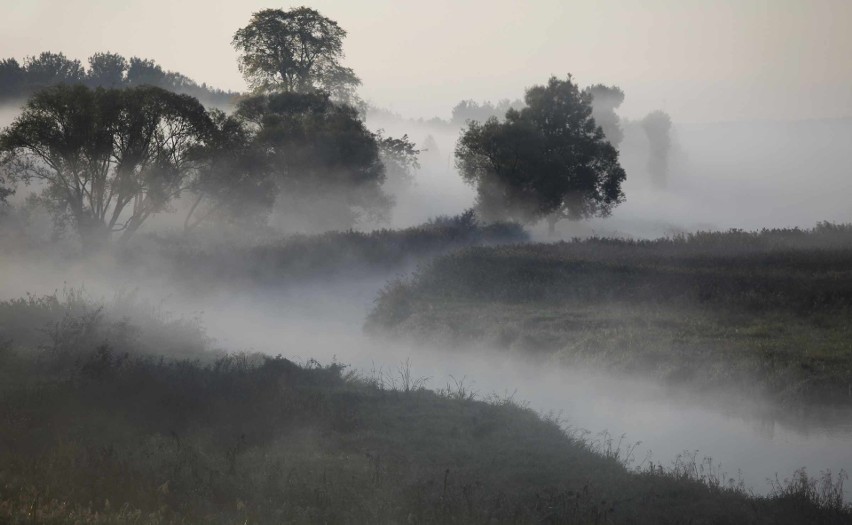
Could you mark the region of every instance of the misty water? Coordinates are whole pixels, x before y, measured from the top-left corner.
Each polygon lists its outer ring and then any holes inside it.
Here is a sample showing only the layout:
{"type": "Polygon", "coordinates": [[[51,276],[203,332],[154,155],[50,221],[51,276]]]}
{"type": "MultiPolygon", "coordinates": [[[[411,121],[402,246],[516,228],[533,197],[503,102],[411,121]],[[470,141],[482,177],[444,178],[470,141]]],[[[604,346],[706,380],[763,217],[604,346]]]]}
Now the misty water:
{"type": "MultiPolygon", "coordinates": [[[[28,264],[8,271],[18,276],[3,283],[2,299],[45,293],[68,287],[84,286],[93,296],[108,299],[119,289],[136,289],[147,300],[177,314],[199,318],[220,349],[255,351],[302,361],[341,362],[366,377],[380,373],[390,378],[398,377],[400,366],[408,360],[415,377],[424,378],[426,388],[439,389],[461,383],[481,398],[510,396],[543,414],[556,414],[570,429],[588,431],[591,441],[610,437],[632,451],[633,466],[645,466],[650,461],[668,467],[682,454],[709,459],[716,474],[742,480],[748,489],[763,495],[771,489],[769,480],[788,478],[803,466],[812,477],[824,471],[852,471],[852,412],[810,408],[801,412],[780,409],[768,402],[731,395],[725,398],[702,398],[633,377],[615,376],[597,371],[544,366],[490,349],[452,349],[373,339],[361,329],[378,291],[393,275],[283,288],[246,288],[191,297],[149,280],[105,281],[84,267],[65,267],[60,273],[28,264]]],[[[651,188],[643,177],[642,147],[629,134],[622,150],[627,167],[633,166],[626,188],[629,199],[610,219],[561,226],[562,235],[612,234],[651,237],[682,231],[734,227],[753,228],[812,224],[821,219],[850,221],[847,191],[849,187],[847,166],[852,165],[852,150],[840,146],[852,142],[852,122],[842,120],[780,125],[679,125],[670,185],[665,189],[651,188]]],[[[392,224],[397,227],[418,224],[438,214],[453,213],[470,205],[473,194],[449,168],[454,134],[436,135],[441,149],[425,159],[418,184],[399,197],[392,224]]],[[[852,486],[844,487],[847,502],[852,498],[852,486]]]]}
{"type": "MultiPolygon", "coordinates": [[[[709,457],[715,473],[744,482],[747,488],[763,495],[771,488],[769,480],[789,478],[797,469],[804,467],[811,476],[829,470],[834,473],[852,468],[852,412],[809,409],[800,413],[779,410],[768,403],[732,396],[726,399],[697,398],[684,392],[675,392],[648,381],[590,370],[543,366],[489,349],[450,349],[379,340],[364,334],[361,326],[383,278],[321,287],[227,293],[218,300],[205,300],[203,316],[207,330],[226,348],[252,350],[286,357],[303,362],[310,359],[347,364],[364,377],[378,374],[399,381],[400,369],[407,361],[414,377],[423,379],[428,389],[462,386],[477,393],[477,398],[510,397],[543,414],[556,415],[570,429],[587,431],[592,441],[611,437],[625,449],[632,448],[633,466],[640,467],[651,461],[669,468],[680,454],[695,455],[699,462],[709,457]]],[[[844,488],[847,501],[852,494],[848,485],[844,488]]]]}

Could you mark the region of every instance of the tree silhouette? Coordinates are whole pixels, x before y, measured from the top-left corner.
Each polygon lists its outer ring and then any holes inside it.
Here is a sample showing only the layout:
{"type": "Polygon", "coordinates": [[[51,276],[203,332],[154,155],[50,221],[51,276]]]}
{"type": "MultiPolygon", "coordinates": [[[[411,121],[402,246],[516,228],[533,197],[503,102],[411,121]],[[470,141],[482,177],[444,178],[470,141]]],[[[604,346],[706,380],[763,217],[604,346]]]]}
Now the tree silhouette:
{"type": "Polygon", "coordinates": [[[305,94],[285,92],[247,98],[239,104],[238,115],[257,127],[256,140],[260,148],[267,152],[269,165],[279,189],[279,201],[291,209],[301,207],[319,224],[324,223],[333,227],[351,227],[363,216],[377,220],[385,218],[393,202],[381,189],[386,177],[377,137],[365,127],[354,107],[332,102],[326,93],[305,94]],[[324,207],[318,203],[329,204],[324,207]]]}
{"type": "Polygon", "coordinates": [[[668,159],[671,146],[671,140],[670,133],[672,125],[670,115],[660,110],[655,110],[642,119],[641,125],[649,141],[650,154],[649,154],[648,169],[654,183],[659,187],[663,187],[667,184],[668,174],[668,159]]]}
{"type": "Polygon", "coordinates": [[[279,9],[267,9],[254,13],[249,24],[235,33],[232,43],[239,54],[239,67],[249,85],[255,90],[268,92],[277,91],[307,93],[317,90],[322,90],[345,102],[354,92],[354,87],[361,83],[351,69],[343,67],[339,62],[343,56],[342,43],[346,33],[336,22],[307,7],[300,7],[286,11],[279,9]]]}
{"type": "Polygon", "coordinates": [[[618,161],[618,152],[608,141],[591,116],[591,93],[580,91],[570,76],[565,80],[551,78],[546,86],[535,86],[526,91],[524,109],[508,111],[504,123],[492,118],[483,123],[471,122],[458,141],[456,152],[456,163],[464,180],[478,188],[478,212],[487,220],[512,219],[530,223],[546,218],[552,233],[557,221],[563,218],[574,220],[594,216],[605,216],[624,199],[621,187],[625,174],[618,161]]]}
{"type": "Polygon", "coordinates": [[[89,58],[89,69],[86,75],[88,83],[91,87],[104,87],[113,88],[122,87],[125,82],[125,76],[129,66],[127,61],[122,55],[106,52],[108,53],[96,53],[89,58]]]}
{"type": "Polygon", "coordinates": [[[198,101],[186,95],[179,95],[151,86],[122,89],[90,89],[82,85],[59,85],[36,93],[26,104],[21,115],[0,136],[0,149],[7,158],[5,165],[13,180],[27,182],[35,180],[44,184],[41,200],[48,205],[58,223],[70,223],[76,228],[85,246],[93,247],[108,239],[113,232],[122,232],[122,238],[128,238],[150,216],[165,209],[169,202],[187,188],[186,182],[193,168],[193,151],[209,136],[211,124],[207,113],[198,101]]]}

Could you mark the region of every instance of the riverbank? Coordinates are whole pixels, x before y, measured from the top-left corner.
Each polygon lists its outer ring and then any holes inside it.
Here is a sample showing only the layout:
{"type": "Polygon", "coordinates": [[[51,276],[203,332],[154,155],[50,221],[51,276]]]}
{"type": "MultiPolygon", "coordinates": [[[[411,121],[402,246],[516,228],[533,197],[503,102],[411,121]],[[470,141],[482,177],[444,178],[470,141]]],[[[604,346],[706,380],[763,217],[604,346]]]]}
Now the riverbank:
{"type": "Polygon", "coordinates": [[[715,233],[652,241],[594,239],[562,243],[473,248],[435,260],[409,280],[394,282],[383,291],[368,320],[368,328],[375,331],[462,347],[470,343],[571,364],[591,364],[618,372],[638,374],[673,385],[684,385],[695,391],[735,388],[747,394],[764,395],[783,403],[852,405],[852,248],[852,228],[826,225],[811,231],[791,230],[715,233]]]}
{"type": "Polygon", "coordinates": [[[837,483],[799,478],[778,486],[768,497],[754,497],[693,456],[670,467],[647,464],[637,472],[624,466],[630,452],[614,440],[591,441],[565,431],[557,420],[542,417],[507,398],[477,399],[461,384],[438,391],[425,390],[417,376],[404,368],[390,375],[354,376],[341,365],[296,364],[286,359],[252,355],[214,356],[203,349],[204,336],[192,325],[160,315],[142,319],[120,315],[72,296],[70,300],[30,299],[1,305],[3,337],[0,407],[0,521],[15,523],[317,523],[401,523],[521,523],[540,522],[657,523],[666,522],[849,523],[852,517],[837,497],[837,483]],[[170,355],[184,348],[183,359],[163,358],[146,340],[159,333],[159,351],[170,355]],[[54,330],[38,330],[43,322],[54,330]]]}

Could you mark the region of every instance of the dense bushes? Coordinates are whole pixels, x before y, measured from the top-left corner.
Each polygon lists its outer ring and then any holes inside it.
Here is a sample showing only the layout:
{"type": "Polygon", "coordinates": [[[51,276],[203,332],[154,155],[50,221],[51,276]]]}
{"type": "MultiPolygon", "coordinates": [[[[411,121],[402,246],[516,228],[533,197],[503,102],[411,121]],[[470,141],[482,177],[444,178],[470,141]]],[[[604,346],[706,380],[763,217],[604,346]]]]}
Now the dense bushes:
{"type": "MultiPolygon", "coordinates": [[[[168,239],[158,239],[154,252],[172,266],[188,281],[209,283],[211,278],[228,281],[234,279],[261,281],[291,282],[336,277],[376,274],[402,270],[425,259],[470,245],[515,243],[527,240],[527,234],[520,226],[512,223],[478,224],[471,211],[455,217],[440,217],[420,226],[399,230],[383,229],[365,233],[356,231],[334,232],[311,236],[299,235],[286,238],[278,242],[249,246],[236,247],[232,244],[209,247],[198,246],[194,247],[184,242],[172,242],[168,239]]],[[[122,258],[128,264],[143,264],[153,251],[145,247],[128,247],[122,258]]]]}

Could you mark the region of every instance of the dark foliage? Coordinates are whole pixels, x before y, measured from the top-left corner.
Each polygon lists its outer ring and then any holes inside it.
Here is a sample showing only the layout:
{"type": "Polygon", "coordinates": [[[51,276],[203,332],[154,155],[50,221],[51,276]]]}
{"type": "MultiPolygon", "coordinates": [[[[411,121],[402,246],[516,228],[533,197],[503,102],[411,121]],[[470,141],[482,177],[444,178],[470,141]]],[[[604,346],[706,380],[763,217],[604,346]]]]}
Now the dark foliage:
{"type": "Polygon", "coordinates": [[[86,247],[101,244],[114,232],[121,232],[122,238],[130,237],[152,214],[160,212],[186,189],[194,161],[193,151],[211,135],[213,126],[207,113],[198,101],[186,95],[179,95],[151,86],[122,89],[90,89],[85,86],[61,84],[36,93],[27,103],[22,113],[0,136],[0,153],[8,155],[4,162],[7,175],[25,183],[38,180],[44,187],[41,197],[59,224],[69,223],[78,231],[86,247]]]}
{"type": "Polygon", "coordinates": [[[459,341],[486,340],[489,344],[535,353],[555,354],[570,359],[587,359],[633,373],[639,370],[674,381],[690,383],[696,388],[719,388],[733,385],[765,391],[781,401],[852,403],[852,356],[848,344],[852,303],[852,226],[823,223],[813,230],[765,230],[761,232],[704,233],[652,241],[594,239],[564,243],[472,248],[437,259],[411,280],[386,287],[369,318],[369,327],[432,338],[442,334],[459,341]]]}
{"type": "Polygon", "coordinates": [[[330,201],[336,205],[321,207],[320,213],[334,217],[313,217],[318,222],[328,221],[351,228],[361,217],[376,219],[385,217],[393,202],[382,190],[381,186],[385,179],[385,168],[380,158],[378,138],[366,128],[355,109],[347,105],[334,103],[325,92],[307,94],[287,92],[247,98],[240,103],[237,115],[257,126],[256,140],[259,147],[267,152],[269,165],[280,194],[279,200],[289,202],[295,200],[330,201]]]}
{"type": "Polygon", "coordinates": [[[544,86],[535,86],[526,92],[526,106],[519,111],[509,110],[504,123],[492,118],[483,124],[471,122],[458,141],[456,152],[457,165],[463,178],[477,188],[479,211],[485,218],[509,218],[526,222],[535,222],[547,217],[552,229],[555,222],[563,218],[574,219],[606,215],[625,198],[620,188],[626,174],[618,163],[618,152],[606,139],[592,117],[591,95],[578,89],[570,77],[563,81],[554,77],[544,86]]]}
{"type": "Polygon", "coordinates": [[[354,90],[361,82],[352,70],[341,65],[339,60],[343,58],[342,43],[347,33],[334,21],[307,7],[298,7],[286,11],[279,9],[266,9],[254,13],[249,24],[235,33],[232,44],[239,53],[239,67],[249,85],[257,92],[274,92],[309,93],[320,91],[327,93],[339,102],[352,103],[357,100],[354,90]]]}
{"type": "MultiPolygon", "coordinates": [[[[849,512],[834,497],[825,498],[808,477],[781,487],[769,498],[753,498],[715,478],[697,478],[687,464],[668,470],[653,466],[640,472],[629,472],[619,461],[619,450],[597,449],[566,434],[558,425],[506,400],[480,402],[461,390],[436,393],[417,388],[387,388],[384,381],[359,379],[343,373],[342,365],[296,364],[280,357],[236,355],[201,362],[137,356],[119,344],[94,346],[78,340],[47,351],[25,345],[0,347],[1,371],[15,371],[15,381],[0,382],[0,521],[7,523],[403,523],[645,523],[705,521],[712,523],[849,523],[849,512]]],[[[0,325],[6,322],[15,304],[0,307],[0,325]]]]}
{"type": "MultiPolygon", "coordinates": [[[[195,248],[182,241],[172,243],[167,239],[160,240],[154,252],[171,262],[180,276],[188,282],[196,282],[201,286],[209,286],[211,278],[228,282],[234,280],[289,283],[378,274],[400,270],[434,256],[467,246],[482,244],[498,244],[524,242],[528,235],[518,224],[500,223],[479,225],[470,211],[456,217],[438,218],[421,226],[398,230],[378,230],[366,233],[353,231],[333,232],[311,236],[292,236],[279,242],[244,248],[225,246],[217,248],[195,248]]],[[[127,247],[123,257],[129,264],[136,260],[144,261],[148,248],[127,247]]]]}
{"type": "Polygon", "coordinates": [[[44,52],[37,56],[26,58],[22,66],[13,58],[0,61],[0,103],[24,101],[41,89],[61,84],[83,84],[91,87],[113,88],[148,85],[158,87],[175,93],[193,96],[207,106],[224,107],[232,105],[238,94],[215,89],[203,84],[199,84],[182,74],[164,70],[152,60],[135,57],[128,59],[120,55],[108,52],[95,54],[88,59],[89,68],[85,69],[79,61],[67,58],[63,53],[44,52]]]}

